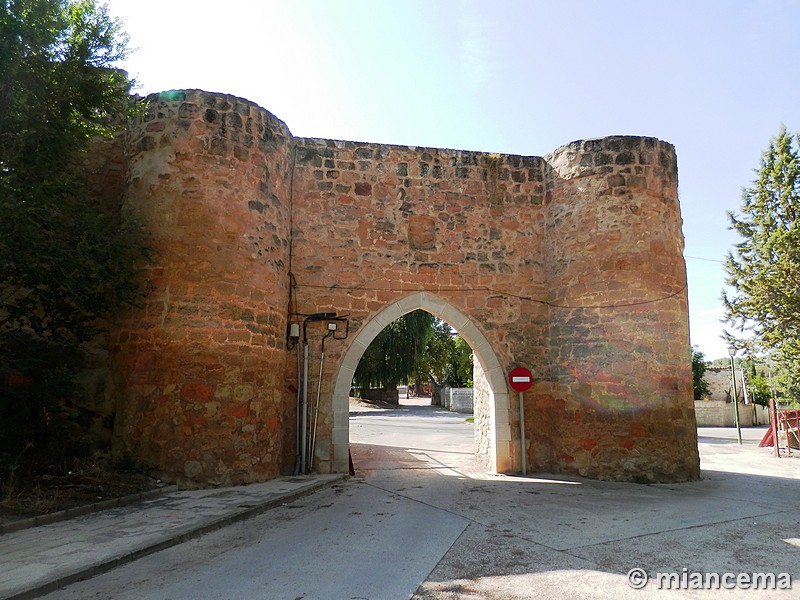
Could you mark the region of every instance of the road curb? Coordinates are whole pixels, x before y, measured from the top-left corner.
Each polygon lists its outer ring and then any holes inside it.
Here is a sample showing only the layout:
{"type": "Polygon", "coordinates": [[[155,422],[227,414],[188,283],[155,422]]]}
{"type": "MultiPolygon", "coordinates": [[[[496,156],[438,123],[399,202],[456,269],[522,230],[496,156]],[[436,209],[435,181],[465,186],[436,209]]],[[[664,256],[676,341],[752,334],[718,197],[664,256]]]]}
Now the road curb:
{"type": "Polygon", "coordinates": [[[213,520],[197,524],[197,526],[177,532],[158,542],[150,544],[119,556],[107,558],[67,575],[60,576],[24,591],[3,598],[3,600],[29,600],[54,591],[61,587],[101,574],[143,557],[171,547],[234,523],[256,516],[271,509],[341,481],[349,476],[342,474],[341,476],[328,478],[322,481],[311,482],[306,486],[291,492],[273,497],[260,504],[245,507],[213,520]]]}
{"type": "Polygon", "coordinates": [[[154,498],[179,490],[177,485],[168,485],[162,487],[124,496],[60,511],[14,521],[0,526],[0,535],[38,526],[54,523],[108,509],[119,507],[154,498]]]}

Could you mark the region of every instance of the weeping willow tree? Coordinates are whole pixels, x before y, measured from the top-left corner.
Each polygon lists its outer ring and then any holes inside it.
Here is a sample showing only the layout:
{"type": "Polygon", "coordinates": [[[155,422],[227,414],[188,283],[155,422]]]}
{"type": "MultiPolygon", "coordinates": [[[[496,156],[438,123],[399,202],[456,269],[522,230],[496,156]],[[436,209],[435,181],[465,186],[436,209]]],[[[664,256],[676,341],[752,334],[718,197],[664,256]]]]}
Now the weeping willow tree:
{"type": "Polygon", "coordinates": [[[395,320],[379,333],[364,353],[354,374],[353,385],[363,390],[378,388],[392,388],[402,384],[407,384],[416,374],[429,339],[433,336],[434,324],[434,316],[423,310],[416,310],[395,320]]]}

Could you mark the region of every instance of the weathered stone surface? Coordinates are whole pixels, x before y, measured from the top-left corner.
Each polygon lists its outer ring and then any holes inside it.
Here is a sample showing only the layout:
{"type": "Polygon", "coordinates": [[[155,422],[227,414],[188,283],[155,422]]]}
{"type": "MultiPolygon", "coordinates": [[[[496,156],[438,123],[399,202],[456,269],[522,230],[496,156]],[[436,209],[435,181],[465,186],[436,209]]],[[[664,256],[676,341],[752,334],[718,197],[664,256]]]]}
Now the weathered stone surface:
{"type": "Polygon", "coordinates": [[[292,397],[286,383],[287,356],[284,350],[288,296],[289,207],[277,199],[288,197],[290,137],[285,125],[255,105],[230,97],[187,91],[175,100],[166,95],[152,97],[149,115],[131,127],[127,147],[128,180],[125,207],[146,223],[156,263],[149,271],[154,288],[144,308],[129,317],[115,330],[116,370],[118,374],[117,449],[158,467],[168,477],[189,485],[255,481],[277,476],[289,450],[277,429],[286,424],[292,397]],[[259,139],[257,154],[245,149],[259,139]]]}
{"type": "MultiPolygon", "coordinates": [[[[143,218],[151,234],[157,262],[150,269],[155,288],[145,306],[117,326],[114,335],[119,404],[116,434],[119,448],[159,467],[169,478],[195,485],[256,481],[291,469],[295,437],[296,351],[287,350],[287,325],[315,312],[335,312],[349,318],[349,339],[327,341],[321,384],[314,373],[311,384],[321,395],[314,466],[321,471],[337,469],[333,388],[351,343],[382,309],[422,290],[467,318],[488,342],[502,372],[523,364],[535,373],[536,384],[525,396],[526,459],[529,469],[618,479],[681,480],[699,476],[688,347],[688,313],[675,154],[671,145],[651,138],[619,137],[573,142],[542,158],[292,137],[285,125],[260,107],[239,98],[191,90],[154,98],[148,116],[132,126],[125,148],[125,208],[143,218]]],[[[517,465],[520,459],[518,406],[491,409],[492,395],[508,390],[488,389],[483,381],[475,393],[476,443],[482,461],[490,467],[493,442],[485,421],[504,415],[517,465]]],[[[310,347],[317,353],[324,330],[312,325],[308,329],[310,347]]]]}

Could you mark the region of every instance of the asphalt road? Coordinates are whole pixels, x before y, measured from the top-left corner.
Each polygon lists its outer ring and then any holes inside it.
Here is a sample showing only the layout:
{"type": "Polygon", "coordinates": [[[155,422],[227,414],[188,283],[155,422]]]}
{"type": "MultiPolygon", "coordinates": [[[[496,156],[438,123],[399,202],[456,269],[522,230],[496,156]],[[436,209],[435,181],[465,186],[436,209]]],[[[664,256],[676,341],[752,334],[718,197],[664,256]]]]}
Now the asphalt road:
{"type": "Polygon", "coordinates": [[[629,586],[626,573],[639,567],[653,579],[660,573],[788,573],[796,582],[794,591],[729,590],[727,598],[792,598],[800,591],[800,458],[774,459],[769,450],[755,447],[760,434],[748,429],[743,447],[735,443],[735,430],[702,428],[700,442],[704,478],[697,482],[673,485],[637,485],[548,476],[512,477],[481,474],[472,457],[472,428],[465,417],[418,405],[388,412],[355,407],[350,426],[356,477],[268,512],[51,594],[48,599],[118,598],[123,599],[350,599],[597,598],[706,597],[710,592],[659,589],[653,580],[642,590],[629,586]]]}

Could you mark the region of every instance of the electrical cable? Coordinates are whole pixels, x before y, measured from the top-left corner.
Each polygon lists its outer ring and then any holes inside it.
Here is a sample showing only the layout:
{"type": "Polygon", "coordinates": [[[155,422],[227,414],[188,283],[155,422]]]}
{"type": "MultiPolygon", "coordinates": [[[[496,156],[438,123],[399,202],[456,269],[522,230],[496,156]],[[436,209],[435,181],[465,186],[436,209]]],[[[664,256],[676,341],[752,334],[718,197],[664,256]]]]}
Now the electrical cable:
{"type": "Polygon", "coordinates": [[[721,264],[725,264],[725,261],[721,260],[702,257],[693,256],[689,255],[684,255],[684,258],[688,258],[689,259],[705,261],[709,262],[713,262],[721,264]]]}
{"type": "Polygon", "coordinates": [[[341,286],[337,284],[330,286],[315,284],[300,284],[296,287],[314,288],[319,289],[353,291],[359,290],[368,291],[413,292],[452,293],[463,292],[488,292],[500,296],[504,296],[537,303],[553,308],[568,309],[599,309],[631,307],[656,303],[670,299],[684,292],[687,288],[686,283],[675,291],[658,298],[633,302],[628,302],[612,304],[580,305],[574,305],[560,304],[553,302],[486,287],[457,288],[433,288],[429,287],[409,288],[395,288],[360,286],[341,286]]]}

